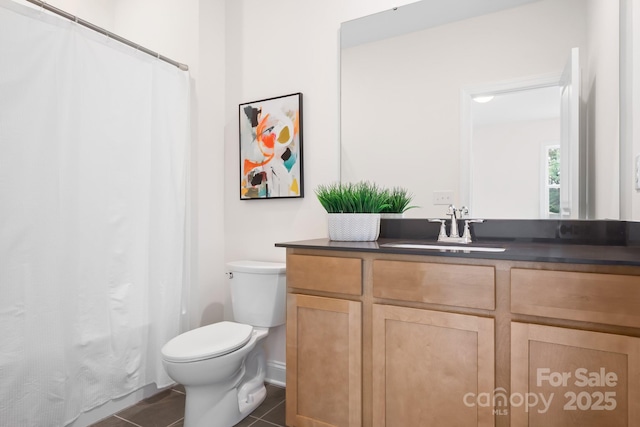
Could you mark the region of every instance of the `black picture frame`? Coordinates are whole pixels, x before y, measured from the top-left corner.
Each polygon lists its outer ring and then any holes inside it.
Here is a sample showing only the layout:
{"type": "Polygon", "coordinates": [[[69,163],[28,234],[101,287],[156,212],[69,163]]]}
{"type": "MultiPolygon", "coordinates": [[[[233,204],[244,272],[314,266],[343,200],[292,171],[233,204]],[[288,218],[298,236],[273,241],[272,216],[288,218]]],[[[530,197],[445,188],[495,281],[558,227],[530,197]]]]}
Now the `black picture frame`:
{"type": "Polygon", "coordinates": [[[282,198],[304,198],[303,153],[303,111],[302,92],[301,92],[239,104],[239,120],[240,200],[258,200],[282,198]]]}

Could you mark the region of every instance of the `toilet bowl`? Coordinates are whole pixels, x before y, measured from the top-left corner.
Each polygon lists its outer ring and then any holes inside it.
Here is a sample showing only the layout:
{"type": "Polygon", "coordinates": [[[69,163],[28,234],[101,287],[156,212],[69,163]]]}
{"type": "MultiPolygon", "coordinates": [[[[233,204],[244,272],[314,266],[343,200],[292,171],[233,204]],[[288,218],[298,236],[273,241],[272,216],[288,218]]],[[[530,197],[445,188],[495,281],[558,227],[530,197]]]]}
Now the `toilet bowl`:
{"type": "Polygon", "coordinates": [[[163,366],[173,380],[184,385],[186,394],[184,427],[231,427],[250,414],[267,397],[264,382],[266,371],[266,359],[262,343],[268,335],[268,328],[284,324],[285,314],[285,265],[281,263],[272,263],[253,261],[240,261],[227,264],[231,278],[230,285],[235,322],[225,321],[193,329],[170,340],[161,350],[163,366]]]}

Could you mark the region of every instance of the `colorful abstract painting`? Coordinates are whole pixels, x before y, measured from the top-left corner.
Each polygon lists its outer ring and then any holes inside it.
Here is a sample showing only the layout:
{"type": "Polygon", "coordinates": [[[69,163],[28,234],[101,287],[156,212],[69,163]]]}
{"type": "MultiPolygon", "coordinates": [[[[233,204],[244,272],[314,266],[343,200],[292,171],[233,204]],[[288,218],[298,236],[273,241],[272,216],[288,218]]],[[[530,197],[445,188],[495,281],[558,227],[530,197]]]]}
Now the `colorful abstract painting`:
{"type": "Polygon", "coordinates": [[[302,93],[288,95],[256,101],[239,105],[240,169],[241,188],[240,195],[241,200],[303,197],[302,140],[302,93]]]}

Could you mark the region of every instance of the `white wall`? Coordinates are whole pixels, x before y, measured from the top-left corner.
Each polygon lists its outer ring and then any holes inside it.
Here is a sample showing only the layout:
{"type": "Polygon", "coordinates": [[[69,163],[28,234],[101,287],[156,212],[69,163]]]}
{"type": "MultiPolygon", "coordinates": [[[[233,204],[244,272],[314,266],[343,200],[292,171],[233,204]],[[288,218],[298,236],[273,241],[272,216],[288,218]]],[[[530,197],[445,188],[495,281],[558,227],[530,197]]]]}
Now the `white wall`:
{"type": "Polygon", "coordinates": [[[621,49],[622,56],[621,85],[621,135],[620,162],[621,180],[620,184],[621,192],[621,219],[640,221],[640,190],[636,190],[635,183],[637,170],[636,159],[640,154],[640,4],[635,0],[623,0],[621,5],[625,28],[630,29],[630,35],[623,38],[621,49]]]}
{"type": "MultiPolygon", "coordinates": [[[[320,2],[308,0],[236,0],[227,2],[227,55],[225,59],[227,75],[225,144],[225,200],[226,248],[225,253],[227,260],[246,258],[280,261],[285,260],[285,250],[274,247],[274,243],[326,236],[326,217],[313,192],[315,186],[339,179],[339,30],[341,22],[361,9],[371,10],[371,4],[365,0],[355,1],[333,0],[320,2]],[[287,94],[294,92],[303,92],[303,156],[305,197],[300,199],[272,200],[239,200],[238,107],[240,103],[287,94]]],[[[378,2],[382,6],[391,7],[392,1],[378,2]]]]}
{"type": "Polygon", "coordinates": [[[473,216],[481,218],[527,219],[540,217],[541,205],[541,187],[543,183],[543,146],[560,144],[560,119],[548,119],[503,123],[474,128],[472,160],[472,196],[473,216]],[[505,204],[505,198],[510,202],[505,204]]]}
{"type": "MultiPolygon", "coordinates": [[[[114,25],[114,5],[112,0],[55,0],[53,1],[47,1],[48,4],[63,10],[102,28],[113,31],[114,25]]],[[[27,6],[38,7],[34,5],[25,2],[27,6]]]]}
{"type": "MultiPolygon", "coordinates": [[[[310,0],[233,0],[227,2],[226,66],[227,74],[225,144],[225,260],[250,259],[273,261],[285,261],[285,249],[273,247],[275,243],[327,236],[326,214],[312,192],[316,186],[339,180],[339,30],[341,22],[410,2],[351,0],[314,1],[310,0]],[[303,92],[303,156],[305,197],[300,199],[264,200],[239,200],[239,179],[238,104],[295,92],[303,92]]],[[[266,346],[269,360],[285,363],[284,326],[271,333],[266,346]]],[[[225,307],[230,308],[228,298],[225,307]]]]}
{"type": "Polygon", "coordinates": [[[589,218],[605,218],[616,219],[620,218],[619,203],[620,199],[619,180],[619,64],[619,39],[617,31],[610,30],[619,26],[619,11],[618,2],[607,0],[588,0],[588,43],[589,47],[586,68],[583,72],[583,98],[586,102],[588,159],[589,168],[588,187],[589,218]]]}
{"type": "MultiPolygon", "coordinates": [[[[632,101],[632,142],[632,154],[634,162],[640,154],[640,6],[638,2],[634,2],[632,11],[633,39],[632,50],[633,58],[632,67],[633,72],[632,101]]],[[[632,210],[629,220],[640,221],[640,191],[633,185],[631,190],[632,210]]],[[[638,171],[634,164],[632,168],[633,177],[638,171]]]]}

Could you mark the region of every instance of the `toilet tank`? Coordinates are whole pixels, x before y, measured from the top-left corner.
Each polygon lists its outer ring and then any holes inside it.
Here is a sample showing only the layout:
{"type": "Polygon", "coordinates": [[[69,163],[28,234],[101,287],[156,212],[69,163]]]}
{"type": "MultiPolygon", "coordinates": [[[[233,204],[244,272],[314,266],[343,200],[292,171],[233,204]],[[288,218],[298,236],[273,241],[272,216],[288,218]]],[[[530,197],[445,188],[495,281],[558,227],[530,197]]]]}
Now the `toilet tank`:
{"type": "Polygon", "coordinates": [[[227,262],[227,270],[230,274],[230,288],[234,317],[234,321],[260,327],[274,327],[285,323],[286,303],[286,267],[284,263],[253,261],[244,261],[227,262]]]}

